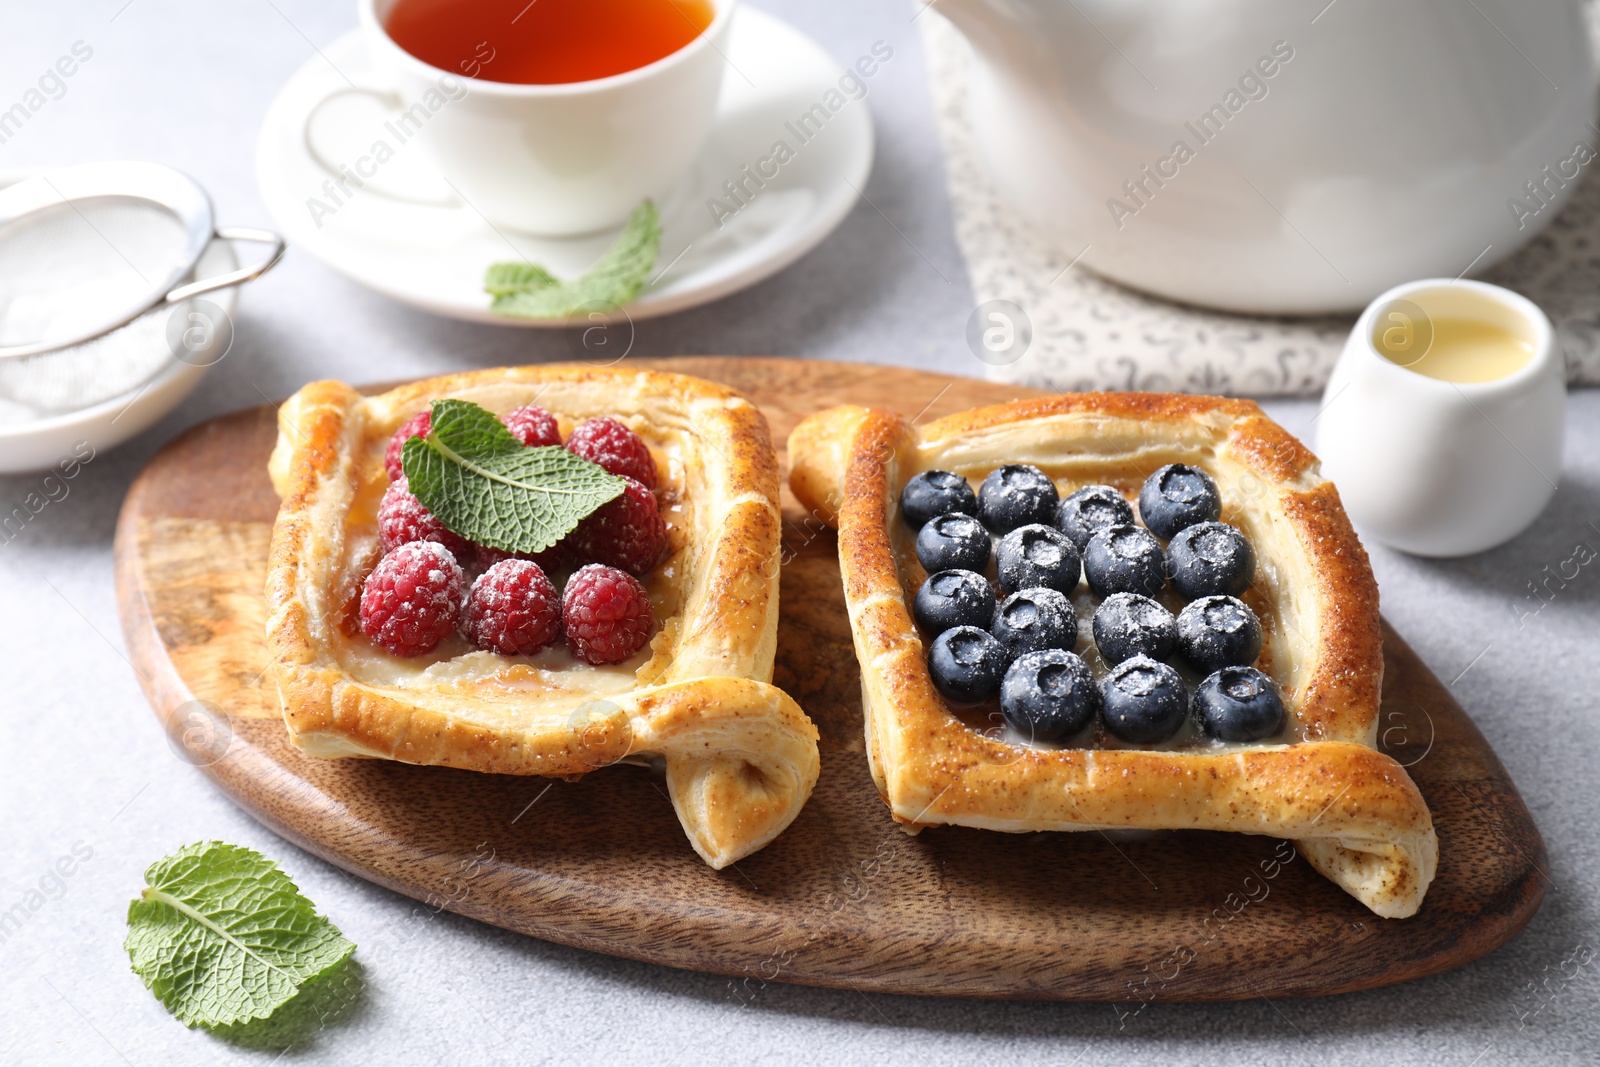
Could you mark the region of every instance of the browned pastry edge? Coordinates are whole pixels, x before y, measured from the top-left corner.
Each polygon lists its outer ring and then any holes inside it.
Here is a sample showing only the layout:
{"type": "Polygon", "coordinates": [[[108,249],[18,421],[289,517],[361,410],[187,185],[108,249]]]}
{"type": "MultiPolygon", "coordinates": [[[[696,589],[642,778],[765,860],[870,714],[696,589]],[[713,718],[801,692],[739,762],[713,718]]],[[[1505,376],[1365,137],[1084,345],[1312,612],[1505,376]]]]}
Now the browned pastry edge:
{"type": "Polygon", "coordinates": [[[803,422],[790,438],[791,484],[802,502],[828,515],[827,501],[837,500],[841,572],[863,681],[868,753],[875,778],[895,818],[912,826],[952,823],[1006,830],[1120,828],[1229,830],[1296,838],[1317,868],[1382,916],[1402,917],[1416,912],[1436,867],[1437,845],[1426,803],[1402,767],[1371,747],[1378,715],[1382,653],[1376,582],[1332,485],[1320,478],[1313,455],[1248,401],[1192,396],[1100,393],[1064,395],[978,409],[934,421],[918,431],[893,411],[856,408],[831,409],[803,422]],[[1296,705],[1307,737],[1320,740],[1215,753],[1120,750],[1047,750],[1014,746],[971,730],[950,713],[928,676],[923,643],[912,620],[890,537],[905,457],[918,448],[935,460],[942,444],[960,442],[993,427],[1063,416],[1133,419],[1156,441],[1165,433],[1200,431],[1274,492],[1311,580],[1319,636],[1296,705]]]}
{"type": "Polygon", "coordinates": [[[343,382],[311,382],[283,405],[272,470],[282,501],[269,552],[267,638],[272,672],[292,741],[315,756],[369,756],[495,773],[575,777],[626,757],[665,757],[671,796],[691,841],[707,862],[719,868],[763,846],[793,820],[815,784],[819,768],[815,727],[790,697],[771,685],[778,605],[779,473],[764,416],[734,391],[678,374],[585,368],[520,367],[471,372],[416,382],[367,399],[343,382]],[[311,605],[327,602],[328,559],[342,547],[342,524],[355,488],[371,472],[368,442],[386,439],[404,420],[436,398],[507,386],[534,387],[590,402],[594,409],[671,425],[690,445],[684,462],[705,484],[693,507],[710,510],[704,520],[711,535],[681,553],[683,610],[657,640],[649,683],[605,696],[611,713],[512,729],[464,713],[473,699],[360,682],[340,666],[332,620],[319,617],[311,605]]]}

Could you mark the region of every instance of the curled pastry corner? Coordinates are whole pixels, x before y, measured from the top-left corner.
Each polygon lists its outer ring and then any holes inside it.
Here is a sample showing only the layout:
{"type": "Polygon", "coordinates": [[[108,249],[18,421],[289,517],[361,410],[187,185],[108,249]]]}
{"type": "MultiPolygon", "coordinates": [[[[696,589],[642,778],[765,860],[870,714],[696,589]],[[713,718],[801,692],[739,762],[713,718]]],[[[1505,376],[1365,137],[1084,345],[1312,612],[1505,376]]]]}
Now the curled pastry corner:
{"type": "Polygon", "coordinates": [[[854,405],[840,405],[812,414],[798,424],[788,438],[787,446],[790,468],[790,486],[796,497],[810,512],[831,527],[837,528],[839,511],[844,499],[845,477],[856,430],[866,418],[870,409],[854,405]]]}
{"type": "Polygon", "coordinates": [[[912,830],[941,822],[1016,832],[1102,828],[1209,829],[1294,839],[1313,867],[1380,916],[1401,919],[1416,913],[1437,869],[1438,843],[1427,805],[1405,769],[1373,746],[1383,660],[1376,588],[1363,550],[1313,456],[1247,401],[1152,394],[1081,394],[1042,398],[957,414],[916,429],[893,411],[845,407],[819,412],[796,427],[788,442],[792,487],[800,500],[839,527],[841,573],[861,672],[867,748],[873,776],[894,817],[912,830]],[[1268,590],[1295,619],[1294,708],[1310,740],[1224,752],[1046,750],[1015,746],[972,732],[948,713],[929,678],[891,542],[899,486],[916,468],[987,469],[1025,453],[1030,461],[1088,473],[1095,461],[1138,457],[1144,467],[1172,460],[1164,451],[1214,462],[1237,521],[1250,526],[1275,571],[1268,590]]]}
{"type": "Polygon", "coordinates": [[[1388,842],[1341,842],[1337,840],[1300,840],[1295,843],[1315,869],[1381,917],[1397,919],[1409,918],[1419,910],[1425,893],[1436,873],[1438,854],[1437,840],[1431,824],[1425,829],[1388,842]]]}
{"type": "Polygon", "coordinates": [[[794,820],[814,788],[820,769],[817,729],[791,697],[771,684],[743,678],[713,678],[643,690],[634,705],[632,755],[664,758],[669,793],[682,827],[699,856],[718,870],[764,847],[794,820]]]}

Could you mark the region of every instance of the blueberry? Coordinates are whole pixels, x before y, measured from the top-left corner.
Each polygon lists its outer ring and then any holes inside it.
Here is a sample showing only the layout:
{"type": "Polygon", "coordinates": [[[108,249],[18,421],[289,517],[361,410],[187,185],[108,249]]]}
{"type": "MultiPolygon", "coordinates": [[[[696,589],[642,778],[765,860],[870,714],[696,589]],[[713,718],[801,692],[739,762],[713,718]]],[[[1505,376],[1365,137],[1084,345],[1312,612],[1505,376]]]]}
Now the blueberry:
{"type": "Polygon", "coordinates": [[[1108,485],[1089,485],[1076,490],[1061,501],[1054,523],[1082,552],[1094,534],[1112,525],[1131,525],[1135,521],[1132,507],[1117,489],[1108,485]]]}
{"type": "Polygon", "coordinates": [[[1277,687],[1270,677],[1254,667],[1223,667],[1207,676],[1194,691],[1191,705],[1193,717],[1207,735],[1222,741],[1246,742],[1262,740],[1279,732],[1284,718],[1284,708],[1277,687]]]}
{"type": "Polygon", "coordinates": [[[916,552],[918,560],[928,572],[958,569],[982,572],[988,564],[991,548],[990,534],[978,519],[969,514],[952,512],[931,519],[923,526],[916,538],[916,552]]]}
{"type": "Polygon", "coordinates": [[[1252,545],[1236,527],[1219,522],[1202,522],[1179,531],[1170,541],[1167,551],[1168,570],[1175,588],[1186,600],[1215,595],[1239,595],[1252,583],[1255,567],[1255,554],[1252,545]]]}
{"type": "Polygon", "coordinates": [[[1192,601],[1179,614],[1177,620],[1179,652],[1198,673],[1205,675],[1227,666],[1247,666],[1255,660],[1262,647],[1262,629],[1254,612],[1241,601],[1231,596],[1215,595],[1192,601]]]}
{"type": "Polygon", "coordinates": [[[953,569],[938,572],[930,576],[917,591],[913,603],[913,614],[917,624],[927,634],[938,634],[953,627],[970,626],[986,629],[991,624],[996,606],[995,594],[989,583],[982,575],[966,570],[953,569]]]}
{"type": "Polygon", "coordinates": [[[1001,588],[1008,591],[1041,586],[1070,594],[1075,589],[1081,573],[1081,563],[1078,551],[1068,538],[1053,527],[1040,524],[1030,524],[1011,531],[1000,540],[996,549],[997,571],[1001,588]]]}
{"type": "Polygon", "coordinates": [[[992,635],[978,627],[964,625],[945,630],[933,642],[928,661],[930,676],[935,686],[947,700],[958,703],[976,703],[992,695],[1000,685],[1009,663],[1009,658],[1000,644],[992,635]]]}
{"type": "Polygon", "coordinates": [[[1047,649],[1027,653],[1014,660],[1001,682],[1000,699],[1002,714],[1011,728],[1031,741],[1062,742],[1079,732],[1091,722],[1101,705],[1101,694],[1090,669],[1079,656],[1063,649],[1047,649]]]}
{"type": "Polygon", "coordinates": [[[931,519],[951,512],[978,515],[977,497],[965,479],[950,471],[932,470],[914,476],[903,487],[900,498],[900,508],[903,519],[913,528],[919,530],[931,519]]]}
{"type": "Polygon", "coordinates": [[[1117,665],[1102,683],[1102,716],[1107,730],[1116,738],[1132,744],[1155,744],[1171,738],[1182,725],[1187,715],[1187,701],[1183,682],[1175,669],[1148,657],[1136,656],[1117,665]]]}
{"type": "Polygon", "coordinates": [[[982,482],[978,492],[979,514],[986,526],[1002,535],[1027,524],[1050,524],[1055,516],[1059,500],[1058,490],[1048,476],[1036,467],[1024,464],[1011,464],[994,469],[982,482]]]}
{"type": "Polygon", "coordinates": [[[1170,464],[1160,468],[1145,481],[1139,499],[1139,511],[1145,526],[1162,539],[1169,540],[1181,530],[1197,523],[1217,520],[1221,513],[1220,495],[1214,480],[1202,470],[1185,464],[1170,464]]]}
{"type": "Polygon", "coordinates": [[[1012,656],[1044,649],[1060,649],[1069,651],[1075,647],[1078,635],[1076,612],[1070,600],[1062,593],[1053,589],[1038,587],[1023,589],[1007,597],[996,610],[991,631],[1012,656]]]}
{"type": "Polygon", "coordinates": [[[1158,660],[1167,660],[1176,648],[1178,637],[1177,623],[1173,615],[1153,599],[1134,593],[1114,593],[1104,600],[1094,614],[1092,625],[1095,643],[1102,659],[1110,666],[1139,655],[1158,660]]]}
{"type": "Polygon", "coordinates": [[[1084,554],[1083,568],[1091,589],[1096,595],[1105,596],[1120,592],[1128,592],[1152,596],[1160,592],[1165,582],[1165,555],[1159,542],[1149,531],[1133,525],[1121,524],[1101,530],[1092,537],[1084,554]]]}

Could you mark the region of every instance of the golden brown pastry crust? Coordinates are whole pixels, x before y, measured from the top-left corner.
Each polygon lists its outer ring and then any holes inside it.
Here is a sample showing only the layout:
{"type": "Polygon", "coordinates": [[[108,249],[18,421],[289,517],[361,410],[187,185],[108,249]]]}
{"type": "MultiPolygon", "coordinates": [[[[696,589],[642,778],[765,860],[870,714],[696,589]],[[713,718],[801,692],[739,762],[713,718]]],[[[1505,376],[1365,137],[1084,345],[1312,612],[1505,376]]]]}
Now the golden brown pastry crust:
{"type": "Polygon", "coordinates": [[[763,414],[734,392],[700,379],[662,372],[521,366],[422,380],[370,398],[335,380],[310,383],[282,405],[270,471],[282,500],[270,550],[267,589],[270,664],[292,742],[312,755],[377,757],[496,773],[574,777],[619,760],[663,759],[672,800],[691,843],[717,869],[764,846],[793,820],[814,786],[819,770],[816,728],[791,698],[771,684],[776,641],[780,524],[778,467],[763,414]],[[676,607],[653,640],[648,661],[633,676],[575,666],[558,677],[488,653],[472,653],[448,664],[413,668],[341,629],[339,619],[354,557],[387,479],[382,463],[383,445],[406,419],[441,397],[460,397],[499,412],[537,401],[567,423],[601,415],[615,416],[645,437],[670,468],[677,523],[671,555],[652,576],[676,607]]]}
{"type": "Polygon", "coordinates": [[[863,683],[868,762],[894,817],[912,829],[946,822],[1009,831],[1122,828],[1227,830],[1293,838],[1319,870],[1383,917],[1404,917],[1416,912],[1437,866],[1437,843],[1427,805],[1402,766],[1374,749],[1383,661],[1375,579],[1332,485],[1320,477],[1314,456],[1249,401],[1180,395],[1096,393],[1064,395],[972,410],[915,428],[894,411],[833,408],[803,422],[790,438],[791,485],[802,502],[824,516],[837,512],[841,569],[863,683]],[[1259,562],[1255,589],[1268,638],[1263,660],[1283,688],[1294,743],[1188,750],[1044,749],[1006,743],[968,727],[950,711],[928,677],[924,647],[907,605],[923,573],[895,549],[899,489],[912,474],[935,467],[975,476],[1006,462],[1032,462],[1057,477],[1092,483],[1109,470],[1149,472],[1165,462],[1193,461],[1214,475],[1223,494],[1224,519],[1241,526],[1256,546],[1259,562]]]}

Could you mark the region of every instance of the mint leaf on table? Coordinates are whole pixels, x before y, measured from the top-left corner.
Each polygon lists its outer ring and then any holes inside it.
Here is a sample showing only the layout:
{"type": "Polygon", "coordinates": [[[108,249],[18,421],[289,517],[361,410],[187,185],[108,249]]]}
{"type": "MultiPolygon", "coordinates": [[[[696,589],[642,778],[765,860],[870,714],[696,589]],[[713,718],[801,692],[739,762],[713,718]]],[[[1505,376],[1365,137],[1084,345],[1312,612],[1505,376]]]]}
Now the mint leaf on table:
{"type": "Polygon", "coordinates": [[[153,864],[144,874],[148,885],[129,907],[127,949],[135,972],[170,1011],[188,1026],[216,1027],[265,1018],[294,998],[304,984],[325,974],[345,960],[356,948],[323,916],[274,862],[247,848],[213,841],[194,843],[153,864]]]}
{"type": "Polygon", "coordinates": [[[405,441],[401,462],[412,494],[450,530],[472,542],[512,552],[537,553],[554,545],[597,508],[623,493],[624,482],[594,463],[557,446],[525,447],[492,413],[468,401],[445,399],[433,402],[431,432],[405,441]]]}
{"type": "Polygon", "coordinates": [[[596,308],[619,308],[634,299],[643,287],[660,251],[661,229],[657,208],[647,199],[635,209],[619,237],[595,265],[578,278],[563,283],[542,267],[527,262],[494,264],[487,268],[484,285],[493,298],[491,310],[510,317],[545,319],[566,319],[584,310],[596,308]]]}

